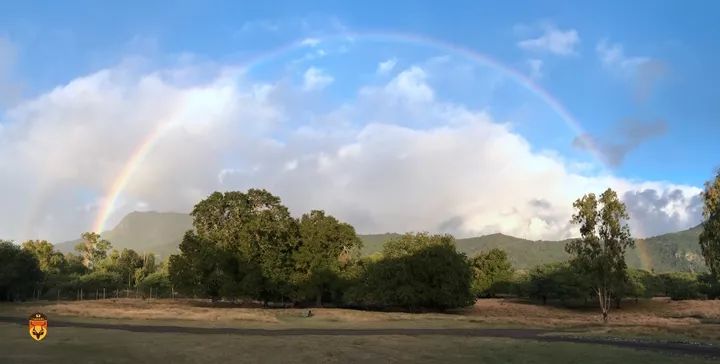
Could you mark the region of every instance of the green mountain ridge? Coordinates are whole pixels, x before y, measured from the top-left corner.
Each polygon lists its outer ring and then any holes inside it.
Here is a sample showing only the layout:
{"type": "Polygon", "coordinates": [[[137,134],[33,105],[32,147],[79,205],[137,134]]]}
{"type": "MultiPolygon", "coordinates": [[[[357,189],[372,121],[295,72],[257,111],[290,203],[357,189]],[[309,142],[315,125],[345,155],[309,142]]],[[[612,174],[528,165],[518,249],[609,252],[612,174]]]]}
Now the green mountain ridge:
{"type": "MultiPolygon", "coordinates": [[[[127,215],[111,230],[101,233],[102,238],[111,242],[113,247],[119,249],[127,248],[142,252],[152,252],[164,258],[175,253],[185,232],[192,229],[192,217],[188,214],[169,212],[132,212],[127,215]]],[[[70,252],[74,250],[75,245],[82,240],[78,239],[57,244],[56,248],[63,252],[70,252]]]]}
{"type": "MultiPolygon", "coordinates": [[[[132,212],[124,217],[114,229],[102,233],[102,237],[110,241],[115,249],[130,248],[140,252],[152,252],[159,255],[164,259],[170,255],[178,252],[178,245],[186,231],[192,229],[192,218],[189,214],[162,212],[132,212]]],[[[705,271],[706,267],[702,258],[698,241],[702,227],[698,226],[687,230],[636,240],[636,246],[627,253],[626,258],[630,267],[662,272],[677,271],[705,271]]],[[[495,248],[499,248],[506,251],[514,267],[520,269],[527,269],[540,264],[564,261],[570,257],[563,248],[568,240],[556,241],[534,241],[497,233],[478,237],[456,239],[457,248],[469,256],[495,248]]],[[[358,235],[364,243],[362,254],[368,255],[382,250],[382,245],[390,239],[401,235],[396,233],[358,235]]],[[[57,249],[64,252],[72,251],[78,240],[56,244],[57,249]]]]}

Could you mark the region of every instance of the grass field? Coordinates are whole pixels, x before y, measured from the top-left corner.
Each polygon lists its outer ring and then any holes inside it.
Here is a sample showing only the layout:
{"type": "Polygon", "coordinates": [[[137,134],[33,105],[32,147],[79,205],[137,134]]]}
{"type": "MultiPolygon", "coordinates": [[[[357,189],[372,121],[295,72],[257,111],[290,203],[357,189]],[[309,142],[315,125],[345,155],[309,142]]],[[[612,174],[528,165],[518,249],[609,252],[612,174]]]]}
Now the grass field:
{"type": "Polygon", "coordinates": [[[539,306],[511,300],[480,300],[474,307],[449,313],[387,313],[337,309],[313,309],[314,316],[305,319],[300,309],[272,309],[212,306],[205,302],[160,300],[121,300],[0,304],[0,316],[23,318],[36,310],[48,314],[50,327],[48,338],[38,344],[29,338],[26,326],[6,322],[0,323],[0,362],[136,363],[165,361],[180,362],[436,362],[573,363],[581,354],[584,362],[663,363],[667,362],[702,363],[712,361],[699,357],[681,356],[602,345],[486,337],[402,335],[278,335],[274,336],[167,332],[133,332],[125,330],[75,327],[53,327],[53,320],[72,322],[98,322],[115,324],[230,328],[287,329],[292,328],[309,329],[442,328],[446,329],[501,327],[543,328],[566,334],[569,329],[574,336],[604,336],[691,341],[720,342],[720,301],[681,301],[653,300],[625,304],[623,309],[612,312],[610,325],[602,325],[594,310],[572,310],[549,306],[539,306]]]}

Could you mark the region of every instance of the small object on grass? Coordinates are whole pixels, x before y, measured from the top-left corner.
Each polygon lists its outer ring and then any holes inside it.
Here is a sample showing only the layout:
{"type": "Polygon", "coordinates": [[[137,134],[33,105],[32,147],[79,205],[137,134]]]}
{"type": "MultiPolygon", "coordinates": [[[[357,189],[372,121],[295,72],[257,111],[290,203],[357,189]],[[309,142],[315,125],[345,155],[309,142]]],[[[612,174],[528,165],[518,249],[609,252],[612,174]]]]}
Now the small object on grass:
{"type": "Polygon", "coordinates": [[[309,308],[308,310],[304,310],[302,313],[302,317],[307,317],[305,318],[313,316],[313,314],[311,310],[309,308]]]}

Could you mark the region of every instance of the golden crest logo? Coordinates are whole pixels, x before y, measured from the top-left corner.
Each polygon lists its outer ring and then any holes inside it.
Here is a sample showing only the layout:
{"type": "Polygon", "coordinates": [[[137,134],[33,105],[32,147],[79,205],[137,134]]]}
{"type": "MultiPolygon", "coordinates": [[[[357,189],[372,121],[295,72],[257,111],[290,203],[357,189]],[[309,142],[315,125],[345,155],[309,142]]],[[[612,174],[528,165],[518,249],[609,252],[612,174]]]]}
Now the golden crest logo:
{"type": "Polygon", "coordinates": [[[47,317],[43,314],[38,312],[30,315],[29,320],[29,331],[30,335],[34,340],[39,341],[43,340],[47,336],[48,330],[48,324],[47,317]]]}

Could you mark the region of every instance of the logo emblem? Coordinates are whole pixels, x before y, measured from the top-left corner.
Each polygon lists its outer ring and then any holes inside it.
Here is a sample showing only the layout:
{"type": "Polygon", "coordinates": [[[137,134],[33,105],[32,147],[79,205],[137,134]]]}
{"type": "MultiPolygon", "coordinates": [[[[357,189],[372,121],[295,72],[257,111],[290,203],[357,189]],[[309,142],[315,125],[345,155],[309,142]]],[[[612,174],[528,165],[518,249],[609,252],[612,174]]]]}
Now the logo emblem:
{"type": "Polygon", "coordinates": [[[32,338],[37,341],[41,341],[47,336],[48,328],[48,323],[47,318],[44,314],[40,313],[35,313],[29,316],[29,333],[32,338]]]}

